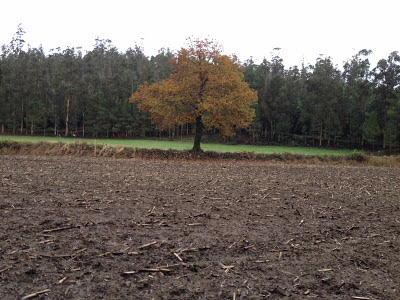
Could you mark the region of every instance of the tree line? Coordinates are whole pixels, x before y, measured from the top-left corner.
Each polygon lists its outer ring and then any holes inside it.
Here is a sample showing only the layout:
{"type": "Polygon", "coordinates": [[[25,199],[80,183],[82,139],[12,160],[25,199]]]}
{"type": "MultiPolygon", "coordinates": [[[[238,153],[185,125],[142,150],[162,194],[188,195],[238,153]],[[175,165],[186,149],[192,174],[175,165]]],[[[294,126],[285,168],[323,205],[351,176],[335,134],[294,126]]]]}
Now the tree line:
{"type": "MultiPolygon", "coordinates": [[[[174,68],[169,59],[175,56],[169,49],[161,49],[157,55],[148,57],[138,45],[121,53],[109,40],[96,39],[93,49],[83,54],[80,48],[52,49],[47,55],[43,49],[26,46],[23,30],[20,26],[11,42],[1,47],[0,68],[0,132],[17,134],[77,136],[88,137],[129,137],[166,135],[172,137],[192,134],[196,124],[173,125],[160,131],[150,122],[149,115],[138,110],[137,103],[130,103],[129,99],[141,84],[146,83],[150,85],[168,78],[174,68]]],[[[372,51],[362,49],[340,68],[334,65],[330,57],[318,57],[314,65],[285,67],[282,58],[276,55],[257,64],[251,59],[241,63],[244,79],[258,94],[258,101],[254,105],[255,117],[247,129],[237,129],[237,136],[230,141],[266,144],[294,144],[359,148],[363,147],[392,149],[400,147],[400,57],[397,51],[390,53],[388,58],[379,60],[376,66],[371,66],[368,57],[372,51]]],[[[219,130],[213,127],[204,129],[210,134],[219,130]]]]}
{"type": "Polygon", "coordinates": [[[172,53],[166,49],[161,49],[158,55],[148,58],[138,46],[129,49],[124,53],[119,52],[117,48],[112,45],[110,40],[96,39],[94,48],[85,54],[79,49],[72,48],[62,49],[52,49],[49,54],[45,54],[43,48],[26,47],[23,38],[24,32],[20,26],[10,44],[1,46],[0,71],[0,133],[70,136],[100,137],[130,137],[156,134],[155,128],[150,122],[147,115],[139,112],[134,104],[129,103],[129,98],[139,85],[145,82],[156,82],[165,78],[170,74],[172,67],[169,63],[172,53]]]}
{"type": "Polygon", "coordinates": [[[334,66],[330,57],[319,57],[313,65],[285,69],[282,59],[278,56],[274,56],[270,61],[265,60],[259,65],[255,65],[251,59],[244,64],[245,79],[258,93],[257,117],[248,130],[254,137],[265,136],[269,141],[287,142],[297,140],[303,144],[339,146],[340,144],[348,147],[377,146],[391,149],[400,145],[400,57],[398,52],[392,52],[387,59],[380,59],[375,67],[371,68],[368,57],[372,52],[368,50],[361,50],[343,65],[342,70],[334,66]]]}

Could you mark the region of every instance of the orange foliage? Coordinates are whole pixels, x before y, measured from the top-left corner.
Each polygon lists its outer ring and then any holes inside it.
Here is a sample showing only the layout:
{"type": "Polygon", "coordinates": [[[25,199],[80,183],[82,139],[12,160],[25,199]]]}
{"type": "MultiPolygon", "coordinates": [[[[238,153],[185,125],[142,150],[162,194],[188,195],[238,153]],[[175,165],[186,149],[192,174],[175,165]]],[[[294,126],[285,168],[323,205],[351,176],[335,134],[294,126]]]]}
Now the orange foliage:
{"type": "Polygon", "coordinates": [[[168,79],[151,85],[146,84],[139,87],[138,91],[133,94],[129,101],[138,103],[139,109],[150,113],[150,117],[153,123],[157,124],[159,129],[167,129],[176,124],[196,123],[196,118],[200,116],[204,126],[209,128],[214,127],[219,129],[222,134],[230,136],[235,134],[235,128],[245,128],[250,124],[254,116],[254,111],[251,107],[257,100],[257,93],[248,86],[243,80],[244,76],[236,57],[231,57],[221,54],[220,46],[215,42],[207,40],[193,40],[187,49],[182,48],[171,61],[175,68],[173,72],[168,79]]]}

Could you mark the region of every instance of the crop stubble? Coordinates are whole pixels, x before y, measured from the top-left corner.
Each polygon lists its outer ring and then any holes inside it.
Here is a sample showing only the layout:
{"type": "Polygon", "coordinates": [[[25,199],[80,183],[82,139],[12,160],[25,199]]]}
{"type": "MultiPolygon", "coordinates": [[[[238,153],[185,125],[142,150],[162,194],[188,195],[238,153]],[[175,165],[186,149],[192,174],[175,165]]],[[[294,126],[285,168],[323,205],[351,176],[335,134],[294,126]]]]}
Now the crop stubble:
{"type": "Polygon", "coordinates": [[[278,164],[250,162],[201,162],[69,157],[19,156],[0,156],[0,292],[2,299],[29,298],[70,299],[83,298],[102,299],[295,299],[320,298],[333,299],[396,299],[400,291],[400,168],[346,167],[278,164]]]}

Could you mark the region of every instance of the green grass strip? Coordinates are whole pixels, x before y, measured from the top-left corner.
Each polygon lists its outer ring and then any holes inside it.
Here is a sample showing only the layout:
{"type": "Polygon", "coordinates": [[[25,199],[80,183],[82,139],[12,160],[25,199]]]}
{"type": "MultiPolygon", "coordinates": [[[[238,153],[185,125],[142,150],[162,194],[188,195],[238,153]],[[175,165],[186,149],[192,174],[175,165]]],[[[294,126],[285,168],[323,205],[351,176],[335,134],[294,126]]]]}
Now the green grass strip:
{"type": "MultiPolygon", "coordinates": [[[[133,147],[147,149],[157,149],[166,150],[170,149],[177,150],[190,150],[193,146],[193,142],[189,141],[170,141],[151,139],[99,139],[77,138],[40,137],[36,136],[20,136],[0,135],[0,140],[7,140],[11,141],[36,143],[44,141],[47,142],[57,142],[70,143],[81,142],[94,143],[114,146],[133,147]]],[[[309,155],[348,155],[353,153],[353,150],[341,149],[340,150],[319,148],[303,147],[275,146],[236,145],[202,143],[201,146],[204,151],[229,152],[252,152],[262,154],[278,154],[287,153],[309,155]]]]}

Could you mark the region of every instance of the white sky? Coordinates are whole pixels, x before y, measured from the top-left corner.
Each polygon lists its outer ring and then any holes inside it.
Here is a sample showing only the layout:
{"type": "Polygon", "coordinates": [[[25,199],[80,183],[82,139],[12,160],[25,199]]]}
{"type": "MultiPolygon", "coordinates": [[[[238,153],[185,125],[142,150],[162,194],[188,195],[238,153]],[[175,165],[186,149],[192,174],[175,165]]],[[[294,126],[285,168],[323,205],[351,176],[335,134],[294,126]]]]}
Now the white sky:
{"type": "Polygon", "coordinates": [[[244,1],[230,0],[150,0],[132,1],[74,0],[61,1],[53,0],[1,0],[0,5],[1,14],[0,23],[0,45],[9,44],[20,22],[26,32],[25,39],[33,48],[42,45],[46,52],[50,49],[82,46],[84,50],[92,50],[96,37],[112,40],[112,44],[122,52],[137,44],[144,47],[144,51],[147,56],[156,55],[159,49],[163,47],[175,50],[185,46],[187,37],[203,38],[208,37],[217,40],[224,48],[226,54],[235,54],[243,61],[252,57],[259,64],[264,57],[270,59],[273,48],[281,47],[279,54],[283,59],[286,67],[301,65],[303,56],[306,64],[315,62],[319,55],[331,56],[336,64],[340,66],[360,50],[365,48],[373,51],[372,67],[376,66],[376,59],[387,58],[391,51],[400,51],[400,0],[392,0],[248,0],[244,1]]]}

